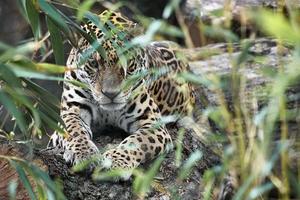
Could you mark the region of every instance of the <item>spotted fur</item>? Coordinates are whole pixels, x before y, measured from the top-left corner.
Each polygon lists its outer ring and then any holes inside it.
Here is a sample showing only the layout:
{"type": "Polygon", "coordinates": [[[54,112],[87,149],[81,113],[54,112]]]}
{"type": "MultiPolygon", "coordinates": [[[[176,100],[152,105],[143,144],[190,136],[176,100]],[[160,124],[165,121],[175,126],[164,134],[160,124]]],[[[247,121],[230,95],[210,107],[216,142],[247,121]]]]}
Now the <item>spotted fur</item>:
{"type": "Polygon", "coordinates": [[[48,145],[63,149],[63,156],[65,160],[74,164],[78,163],[99,151],[92,140],[93,134],[97,131],[102,130],[107,126],[115,126],[131,134],[116,147],[104,153],[103,167],[109,169],[114,168],[133,169],[143,162],[150,160],[167,150],[168,144],[172,143],[171,138],[165,126],[161,121],[162,116],[191,112],[191,106],[194,102],[191,85],[176,77],[178,73],[188,69],[188,65],[182,60],[177,58],[176,45],[169,42],[153,42],[143,47],[136,46],[130,47],[127,42],[133,38],[132,34],[137,25],[117,13],[106,11],[99,16],[100,22],[105,30],[101,29],[92,22],[83,25],[83,29],[92,36],[96,36],[98,42],[103,48],[106,55],[93,51],[91,46],[83,37],[79,42],[79,48],[72,48],[66,65],[74,70],[65,72],[65,79],[61,103],[61,117],[65,125],[66,132],[64,136],[54,133],[48,145]],[[87,88],[77,86],[69,82],[75,80],[87,84],[87,88]],[[128,81],[140,72],[141,76],[132,82],[128,81]],[[88,52],[92,52],[86,61],[82,63],[88,52]]]}

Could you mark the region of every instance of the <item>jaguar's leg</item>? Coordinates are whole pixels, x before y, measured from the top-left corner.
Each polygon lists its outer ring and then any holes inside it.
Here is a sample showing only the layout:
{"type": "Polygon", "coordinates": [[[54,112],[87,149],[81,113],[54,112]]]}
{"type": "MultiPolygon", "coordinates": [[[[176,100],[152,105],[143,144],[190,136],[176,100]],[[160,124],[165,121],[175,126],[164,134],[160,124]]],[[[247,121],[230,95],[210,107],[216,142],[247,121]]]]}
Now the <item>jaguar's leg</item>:
{"type": "Polygon", "coordinates": [[[132,169],[136,167],[140,164],[150,160],[154,158],[167,150],[168,143],[171,147],[172,141],[171,143],[171,138],[167,130],[161,126],[162,127],[156,128],[143,128],[139,129],[136,133],[128,137],[124,140],[122,142],[119,146],[104,153],[104,158],[106,159],[103,167],[108,168],[132,169]]]}
{"type": "Polygon", "coordinates": [[[64,89],[62,101],[61,106],[61,117],[65,125],[65,134],[63,135],[56,133],[52,135],[48,146],[58,147],[63,149],[63,157],[66,161],[71,163],[73,165],[78,163],[94,154],[98,152],[98,148],[96,146],[92,141],[92,134],[89,123],[89,119],[91,119],[90,113],[85,110],[81,109],[81,104],[76,101],[69,99],[65,98],[65,96],[72,92],[73,98],[76,98],[73,88],[71,90],[68,85],[66,90],[64,89]]]}
{"type": "MultiPolygon", "coordinates": [[[[154,158],[165,151],[170,147],[172,142],[169,134],[167,130],[164,125],[160,123],[160,116],[159,110],[152,99],[148,94],[142,94],[133,102],[128,105],[126,114],[125,114],[123,119],[127,121],[125,122],[121,119],[123,123],[123,127],[126,127],[125,130],[133,134],[126,138],[115,148],[110,150],[109,150],[103,154],[104,159],[102,164],[104,168],[111,169],[126,169],[130,170],[133,169],[143,162],[150,160],[154,158]]],[[[127,176],[122,178],[128,178],[127,176]]]]}

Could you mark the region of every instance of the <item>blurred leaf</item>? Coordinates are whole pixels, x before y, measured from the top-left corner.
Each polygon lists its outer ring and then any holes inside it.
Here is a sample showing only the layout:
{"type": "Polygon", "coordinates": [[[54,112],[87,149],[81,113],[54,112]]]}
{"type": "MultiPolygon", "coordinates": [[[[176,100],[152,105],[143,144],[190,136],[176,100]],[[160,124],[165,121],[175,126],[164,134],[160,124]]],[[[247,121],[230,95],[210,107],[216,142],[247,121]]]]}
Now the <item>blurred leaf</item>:
{"type": "MultiPolygon", "coordinates": [[[[84,31],[80,28],[81,29],[78,29],[82,35],[91,45],[101,56],[102,58],[106,59],[107,57],[106,52],[102,46],[98,41],[96,36],[95,35],[91,36],[84,31]]],[[[98,15],[96,15],[90,12],[87,12],[84,14],[85,18],[86,18],[96,25],[108,38],[111,34],[108,31],[104,26],[104,25],[101,21],[98,15]]]]}
{"type": "Polygon", "coordinates": [[[50,190],[45,191],[47,192],[47,194],[48,200],[56,200],[56,199],[52,191],[50,190]]]}
{"type": "Polygon", "coordinates": [[[80,5],[80,0],[59,0],[62,1],[68,5],[72,6],[73,7],[78,8],[80,5]]]}
{"type": "Polygon", "coordinates": [[[263,75],[268,77],[272,78],[276,77],[277,73],[277,70],[273,68],[275,67],[269,66],[263,66],[261,69],[263,75]]]}
{"type": "Polygon", "coordinates": [[[218,9],[214,9],[208,13],[212,15],[215,17],[223,17],[224,15],[224,10],[225,12],[224,8],[220,8],[218,9]]]}
{"type": "Polygon", "coordinates": [[[82,20],[85,13],[85,12],[89,11],[92,6],[95,2],[95,0],[85,0],[87,1],[83,1],[81,5],[79,7],[77,13],[77,20],[80,21],[82,20]]]}
{"type": "Polygon", "coordinates": [[[179,172],[178,177],[178,178],[182,180],[186,178],[188,176],[192,169],[192,167],[194,167],[201,158],[202,157],[202,153],[198,150],[194,151],[196,152],[193,152],[185,162],[183,166],[179,172]]]}
{"type": "Polygon", "coordinates": [[[37,47],[37,43],[35,42],[27,42],[27,43],[20,45],[16,47],[11,47],[2,43],[0,43],[0,50],[1,48],[5,51],[0,53],[0,64],[1,62],[3,63],[7,62],[7,61],[22,57],[22,55],[26,55],[28,53],[32,52],[37,47]]]}
{"type": "Polygon", "coordinates": [[[221,78],[213,74],[202,75],[198,74],[194,74],[190,72],[183,72],[176,75],[180,78],[182,78],[188,82],[195,84],[202,85],[207,87],[213,90],[217,88],[217,89],[222,88],[222,84],[224,84],[220,81],[218,80],[221,78]]]}
{"type": "Polygon", "coordinates": [[[299,45],[300,43],[300,30],[297,26],[292,26],[284,16],[284,14],[278,13],[274,13],[270,11],[264,10],[260,10],[259,12],[255,11],[256,12],[251,13],[252,16],[256,22],[260,27],[263,30],[267,33],[281,40],[290,42],[291,44],[295,44],[299,45]]]}
{"type": "MultiPolygon", "coordinates": [[[[43,112],[39,112],[39,115],[42,121],[46,123],[47,127],[52,128],[50,129],[56,130],[60,133],[64,133],[65,132],[64,129],[59,126],[57,122],[59,121],[63,121],[59,118],[59,120],[54,120],[50,118],[43,112]]],[[[63,124],[62,122],[61,124],[63,124]]]]}
{"type": "Polygon", "coordinates": [[[131,173],[132,175],[132,170],[120,169],[111,169],[113,170],[105,171],[98,171],[96,170],[93,174],[93,180],[106,181],[110,181],[117,180],[121,177],[130,177],[131,173]]]}
{"type": "Polygon", "coordinates": [[[250,174],[247,178],[243,183],[243,184],[238,187],[238,189],[233,198],[233,200],[236,200],[245,199],[243,198],[245,194],[249,188],[251,184],[255,179],[255,176],[252,174],[250,174]]]}
{"type": "MultiPolygon", "coordinates": [[[[45,171],[42,170],[38,167],[34,165],[31,164],[27,166],[30,167],[30,171],[32,175],[33,176],[37,179],[38,179],[42,180],[45,185],[53,192],[55,192],[57,199],[65,199],[65,198],[62,192],[56,185],[45,171]]],[[[23,167],[27,167],[25,166],[28,164],[24,163],[22,165],[23,167]]]]}
{"type": "Polygon", "coordinates": [[[30,61],[32,60],[24,59],[20,59],[22,60],[17,60],[10,62],[11,69],[15,71],[15,68],[24,68],[24,70],[30,73],[31,70],[33,73],[38,72],[44,73],[58,74],[62,74],[66,72],[67,70],[71,70],[65,66],[48,63],[37,63],[30,61]]]}
{"type": "MultiPolygon", "coordinates": [[[[102,155],[100,154],[93,154],[93,155],[88,158],[90,159],[86,159],[81,162],[78,163],[72,167],[72,171],[77,172],[81,171],[88,168],[92,163],[96,163],[100,160],[102,159],[102,155]]],[[[98,177],[96,176],[99,174],[95,173],[93,174],[93,178],[95,178],[97,180],[98,177]]]]}
{"type": "Polygon", "coordinates": [[[65,21],[70,22],[71,20],[64,15],[62,16],[60,11],[50,4],[45,0],[37,0],[40,7],[46,14],[49,18],[51,18],[53,23],[55,23],[55,25],[59,27],[59,28],[68,38],[72,44],[74,44],[76,43],[72,32],[65,21]]]}
{"type": "Polygon", "coordinates": [[[65,64],[64,57],[64,50],[63,41],[59,28],[55,25],[51,19],[52,18],[46,17],[47,24],[50,35],[51,43],[53,50],[53,51],[55,58],[56,64],[60,65],[64,65],[65,64]]]}
{"type": "Polygon", "coordinates": [[[15,73],[6,65],[0,63],[0,76],[1,80],[7,81],[6,82],[9,86],[17,88],[21,88],[22,87],[21,82],[17,77],[15,73]]]}
{"type": "Polygon", "coordinates": [[[32,91],[37,95],[36,98],[40,98],[49,105],[52,109],[56,109],[60,104],[60,102],[58,98],[54,95],[37,84],[31,81],[31,80],[24,79],[21,81],[24,81],[28,88],[32,91]],[[54,105],[55,107],[51,106],[54,105]]]}
{"type": "Polygon", "coordinates": [[[204,34],[212,38],[221,39],[223,39],[227,41],[228,42],[237,42],[239,41],[239,37],[234,33],[230,30],[225,29],[221,27],[215,26],[210,26],[202,25],[202,28],[204,32],[204,34]]]}
{"type": "Polygon", "coordinates": [[[13,103],[13,99],[10,98],[6,93],[1,90],[0,91],[0,101],[4,106],[12,115],[15,118],[18,125],[22,132],[25,132],[26,128],[25,121],[24,117],[21,111],[17,109],[16,105],[13,103]]]}
{"type": "MultiPolygon", "coordinates": [[[[161,33],[167,35],[167,36],[182,37],[184,36],[182,31],[176,26],[174,26],[170,24],[163,20],[154,20],[160,22],[160,26],[161,26],[157,31],[157,33],[161,33]]],[[[138,16],[138,20],[144,25],[142,26],[149,27],[153,23],[153,19],[142,16],[138,16]]]]}
{"type": "Polygon", "coordinates": [[[37,111],[34,107],[34,106],[30,100],[27,96],[25,96],[24,90],[20,89],[17,89],[13,90],[12,88],[6,87],[6,91],[15,101],[15,102],[20,104],[21,105],[22,105],[29,110],[31,115],[34,120],[34,126],[37,130],[40,126],[40,117],[37,111]]]}
{"type": "Polygon", "coordinates": [[[234,65],[235,63],[234,67],[234,70],[238,70],[239,66],[243,63],[248,60],[250,56],[249,54],[249,50],[251,46],[253,46],[250,41],[245,41],[241,48],[241,52],[236,59],[234,65]]]}
{"type": "Polygon", "coordinates": [[[15,200],[16,198],[16,191],[18,184],[16,180],[11,180],[9,183],[8,189],[9,195],[10,200],[15,200]]]}
{"type": "Polygon", "coordinates": [[[32,200],[36,200],[37,199],[33,191],[32,185],[31,185],[23,168],[16,162],[12,160],[10,160],[11,165],[15,168],[23,185],[27,191],[29,195],[32,200]]]}
{"type": "Polygon", "coordinates": [[[40,27],[39,14],[36,9],[34,3],[33,5],[33,0],[26,0],[26,11],[29,21],[30,24],[35,38],[37,41],[40,37],[40,27]]]}
{"type": "Polygon", "coordinates": [[[10,48],[13,48],[11,46],[0,41],[0,52],[2,55],[3,51],[4,51],[10,48]]]}
{"type": "Polygon", "coordinates": [[[10,163],[16,170],[18,174],[21,181],[28,192],[31,198],[32,199],[36,199],[36,195],[38,195],[38,199],[53,199],[64,200],[66,199],[62,191],[61,185],[57,182],[54,182],[47,173],[37,166],[28,161],[22,159],[17,157],[6,156],[2,156],[0,155],[1,158],[7,159],[10,163]],[[33,189],[31,184],[33,184],[35,188],[33,189]],[[29,183],[28,175],[30,178],[31,183],[30,181],[29,183]]]}
{"type": "Polygon", "coordinates": [[[180,129],[178,132],[178,136],[176,142],[175,160],[176,166],[178,167],[180,166],[182,161],[181,162],[182,158],[182,143],[185,131],[183,130],[185,129],[180,129]]]}
{"type": "Polygon", "coordinates": [[[20,12],[23,16],[25,18],[28,20],[28,17],[26,13],[26,0],[17,0],[16,2],[19,8],[20,12]]]}
{"type": "Polygon", "coordinates": [[[42,73],[34,71],[35,70],[26,70],[26,68],[15,67],[11,67],[12,71],[15,73],[17,77],[27,78],[31,78],[44,80],[61,81],[65,81],[73,84],[80,87],[84,88],[88,88],[87,84],[74,80],[66,80],[62,77],[51,76],[47,74],[42,73]]]}
{"type": "Polygon", "coordinates": [[[180,29],[175,26],[169,24],[163,21],[162,22],[160,29],[156,32],[164,34],[168,36],[178,37],[182,38],[184,35],[182,31],[180,29]]]}
{"type": "Polygon", "coordinates": [[[267,183],[262,185],[261,185],[252,189],[249,194],[249,199],[256,199],[260,197],[266,192],[271,190],[274,186],[272,183],[267,183]]]}
{"type": "Polygon", "coordinates": [[[148,28],[145,34],[143,35],[138,36],[132,39],[132,44],[136,45],[137,44],[143,46],[147,45],[148,44],[152,41],[155,34],[156,33],[158,32],[161,27],[163,22],[160,20],[154,20],[148,27],[148,28]]]}
{"type": "Polygon", "coordinates": [[[174,9],[178,8],[181,1],[182,0],[171,0],[164,9],[163,12],[162,17],[163,15],[164,20],[165,19],[169,18],[174,10],[174,9]]]}
{"type": "Polygon", "coordinates": [[[144,196],[149,190],[153,179],[157,173],[162,162],[165,158],[165,155],[160,155],[151,166],[148,171],[144,174],[137,174],[137,175],[134,180],[133,185],[133,189],[135,193],[141,196],[144,196]]]}

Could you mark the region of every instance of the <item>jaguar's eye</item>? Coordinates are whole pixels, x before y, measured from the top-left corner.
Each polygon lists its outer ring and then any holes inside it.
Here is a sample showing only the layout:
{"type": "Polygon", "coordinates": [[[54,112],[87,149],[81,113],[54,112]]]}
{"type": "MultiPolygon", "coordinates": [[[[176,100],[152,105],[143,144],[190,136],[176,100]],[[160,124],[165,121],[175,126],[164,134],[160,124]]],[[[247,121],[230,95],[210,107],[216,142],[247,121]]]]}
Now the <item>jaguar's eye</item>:
{"type": "Polygon", "coordinates": [[[93,68],[98,68],[98,62],[94,59],[92,59],[88,61],[89,65],[93,68]]]}
{"type": "Polygon", "coordinates": [[[127,68],[127,74],[132,75],[134,73],[135,69],[135,65],[133,61],[130,61],[130,62],[127,68]]]}

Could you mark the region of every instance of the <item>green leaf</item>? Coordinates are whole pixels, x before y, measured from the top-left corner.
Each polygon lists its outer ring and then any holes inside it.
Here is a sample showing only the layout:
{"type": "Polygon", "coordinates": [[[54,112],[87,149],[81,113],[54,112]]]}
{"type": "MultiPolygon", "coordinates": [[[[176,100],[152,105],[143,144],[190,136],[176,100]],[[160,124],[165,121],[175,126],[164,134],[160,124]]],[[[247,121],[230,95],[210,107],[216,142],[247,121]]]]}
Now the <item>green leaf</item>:
{"type": "Polygon", "coordinates": [[[21,14],[22,14],[23,17],[28,19],[26,12],[26,0],[17,0],[16,2],[21,14]]]}
{"type": "MultiPolygon", "coordinates": [[[[26,172],[30,175],[31,180],[35,181],[36,189],[37,189],[38,199],[57,199],[62,200],[66,199],[62,191],[61,186],[58,182],[54,182],[49,176],[47,173],[37,166],[24,160],[20,159],[16,159],[8,157],[6,157],[10,162],[13,167],[20,169],[21,173],[21,174],[25,175],[27,174],[23,173],[25,168],[26,172]]],[[[24,185],[23,179],[21,179],[21,180],[24,185]]],[[[26,179],[25,180],[25,184],[27,184],[26,179]]],[[[27,178],[26,175],[25,178],[27,178]]]]}
{"type": "Polygon", "coordinates": [[[64,17],[58,12],[60,11],[44,0],[38,0],[39,5],[41,9],[45,12],[47,16],[53,20],[53,22],[61,29],[59,30],[63,31],[71,40],[73,35],[66,22],[67,21],[65,17],[64,17]]]}
{"type": "Polygon", "coordinates": [[[260,10],[258,13],[257,11],[252,13],[252,16],[261,29],[272,36],[273,36],[281,40],[289,42],[292,44],[300,44],[300,31],[299,27],[295,26],[292,26],[284,16],[284,14],[276,13],[274,13],[270,11],[264,10],[260,10]]]}
{"type": "Polygon", "coordinates": [[[10,160],[11,165],[15,168],[23,184],[23,185],[27,191],[29,195],[32,200],[36,200],[37,199],[33,191],[33,189],[27,177],[23,168],[16,162],[12,160],[10,160]]]}
{"type": "Polygon", "coordinates": [[[9,86],[17,88],[21,88],[22,86],[20,81],[17,77],[15,73],[6,65],[2,64],[0,64],[0,79],[6,81],[6,82],[9,86]]]}
{"type": "Polygon", "coordinates": [[[16,105],[12,102],[14,102],[4,91],[0,90],[0,101],[8,111],[9,112],[13,115],[16,120],[17,123],[22,132],[25,132],[26,129],[25,120],[21,111],[17,109],[16,105]]]}
{"type": "Polygon", "coordinates": [[[30,24],[35,38],[37,41],[40,37],[40,29],[39,14],[36,9],[34,3],[33,5],[33,0],[26,0],[26,11],[28,18],[30,24]]]}
{"type": "Polygon", "coordinates": [[[38,167],[34,165],[29,165],[29,166],[31,170],[32,175],[38,179],[41,179],[45,184],[51,191],[56,193],[60,198],[57,199],[61,199],[65,197],[64,196],[63,193],[59,190],[58,190],[56,185],[55,182],[54,183],[46,172],[42,170],[38,167]]]}
{"type": "Polygon", "coordinates": [[[33,82],[32,81],[27,79],[23,79],[23,80],[26,84],[28,89],[36,94],[36,98],[41,98],[41,100],[49,105],[52,109],[56,110],[59,105],[60,107],[60,102],[57,97],[37,84],[33,82]]]}
{"type": "Polygon", "coordinates": [[[169,1],[168,5],[164,8],[163,13],[163,18],[166,19],[170,17],[174,9],[179,7],[180,1],[181,0],[173,0],[169,1]]]}
{"type": "Polygon", "coordinates": [[[16,198],[16,191],[18,184],[16,180],[11,180],[9,183],[8,189],[9,193],[10,200],[15,200],[16,198]]]}
{"type": "MultiPolygon", "coordinates": [[[[104,49],[97,40],[97,37],[95,36],[91,36],[84,31],[80,28],[81,29],[78,29],[83,37],[87,40],[96,51],[105,59],[107,58],[106,52],[104,49]]],[[[90,12],[86,12],[84,16],[93,23],[102,31],[103,31],[106,36],[110,36],[110,32],[105,28],[103,23],[101,21],[98,15],[96,15],[90,12]]]]}
{"type": "Polygon", "coordinates": [[[47,24],[50,35],[51,42],[55,59],[56,63],[56,64],[60,65],[64,65],[65,64],[64,57],[64,53],[63,40],[59,29],[53,22],[51,18],[47,17],[46,18],[47,24]]]}
{"type": "Polygon", "coordinates": [[[256,177],[252,174],[251,174],[246,178],[248,179],[244,180],[242,185],[240,185],[237,191],[232,199],[235,200],[245,199],[243,197],[249,188],[250,186],[253,182],[255,178],[256,177]]]}
{"type": "Polygon", "coordinates": [[[229,30],[225,29],[221,27],[215,26],[210,26],[202,25],[202,29],[204,30],[204,34],[209,37],[220,39],[224,39],[228,42],[237,42],[239,41],[239,37],[233,32],[229,30]]]}
{"type": "Polygon", "coordinates": [[[8,49],[13,48],[11,46],[0,41],[0,51],[1,55],[3,50],[4,51],[8,49]]]}
{"type": "Polygon", "coordinates": [[[57,121],[54,121],[50,118],[44,113],[43,112],[39,112],[39,113],[41,120],[47,124],[47,128],[48,127],[52,129],[56,130],[60,133],[64,133],[63,127],[62,129],[57,123],[57,121]]]}
{"type": "Polygon", "coordinates": [[[270,191],[273,187],[274,189],[274,185],[271,183],[268,183],[261,185],[252,189],[249,194],[249,199],[257,199],[262,196],[262,195],[268,191],[270,191]]]}
{"type": "Polygon", "coordinates": [[[85,1],[79,6],[77,14],[77,20],[80,21],[82,20],[85,13],[85,12],[89,11],[92,6],[95,2],[95,0],[87,0],[85,1]]]}
{"type": "Polygon", "coordinates": [[[18,58],[19,59],[24,55],[25,55],[28,53],[33,52],[36,47],[37,47],[37,43],[35,42],[28,42],[26,43],[16,47],[11,47],[2,43],[0,43],[0,49],[6,50],[3,52],[1,52],[0,57],[0,62],[4,62],[3,63],[11,60],[14,59],[18,58]]]}
{"type": "Polygon", "coordinates": [[[185,131],[183,130],[185,129],[180,129],[178,132],[178,136],[176,142],[175,160],[176,165],[178,168],[181,164],[182,156],[182,143],[185,131]]]}
{"type": "Polygon", "coordinates": [[[178,178],[182,180],[182,179],[186,178],[189,174],[193,166],[195,166],[200,159],[201,159],[202,155],[202,154],[198,149],[197,151],[193,152],[187,160],[180,171],[179,174],[178,178]]]}
{"type": "Polygon", "coordinates": [[[149,191],[151,184],[154,178],[157,173],[162,162],[165,158],[165,155],[160,155],[162,156],[158,157],[149,169],[145,174],[139,175],[135,178],[133,184],[133,188],[135,193],[143,196],[149,191]]]}
{"type": "Polygon", "coordinates": [[[20,60],[10,62],[10,68],[11,66],[12,70],[15,70],[15,68],[20,68],[18,69],[24,68],[25,71],[30,72],[37,72],[46,73],[57,74],[61,74],[65,73],[66,70],[68,70],[70,69],[65,67],[65,66],[48,63],[35,63],[30,60],[24,59],[20,60]]]}

